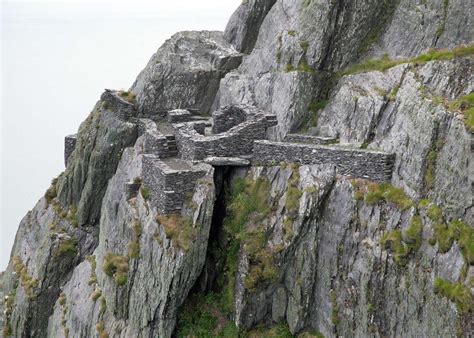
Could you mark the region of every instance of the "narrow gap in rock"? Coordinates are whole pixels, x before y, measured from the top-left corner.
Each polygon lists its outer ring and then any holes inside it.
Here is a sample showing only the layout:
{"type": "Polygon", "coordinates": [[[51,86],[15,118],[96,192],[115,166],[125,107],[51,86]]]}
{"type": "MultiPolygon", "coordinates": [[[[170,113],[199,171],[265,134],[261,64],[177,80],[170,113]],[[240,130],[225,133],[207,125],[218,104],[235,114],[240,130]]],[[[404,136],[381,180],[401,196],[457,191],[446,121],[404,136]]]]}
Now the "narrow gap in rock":
{"type": "Polygon", "coordinates": [[[225,255],[227,243],[227,237],[223,227],[226,215],[228,195],[230,188],[231,181],[235,167],[215,167],[214,180],[216,191],[216,196],[206,256],[206,261],[200,276],[196,282],[190,294],[199,293],[220,292],[220,283],[218,283],[218,278],[224,275],[223,270],[225,266],[225,255]]]}

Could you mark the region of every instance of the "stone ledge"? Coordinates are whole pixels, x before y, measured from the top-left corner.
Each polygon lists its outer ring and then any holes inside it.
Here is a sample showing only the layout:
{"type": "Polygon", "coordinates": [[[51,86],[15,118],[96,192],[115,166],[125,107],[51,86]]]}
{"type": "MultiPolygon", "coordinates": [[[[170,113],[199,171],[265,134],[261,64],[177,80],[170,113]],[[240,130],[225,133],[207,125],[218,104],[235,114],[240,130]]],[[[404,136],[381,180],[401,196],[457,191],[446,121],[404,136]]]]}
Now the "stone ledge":
{"type": "Polygon", "coordinates": [[[208,157],[204,159],[204,162],[213,166],[228,166],[245,167],[250,165],[250,161],[246,159],[237,157],[208,157]]]}
{"type": "Polygon", "coordinates": [[[336,138],[324,137],[310,135],[298,134],[287,134],[284,139],[285,142],[294,143],[304,143],[309,144],[324,145],[331,144],[336,142],[336,138]]]}

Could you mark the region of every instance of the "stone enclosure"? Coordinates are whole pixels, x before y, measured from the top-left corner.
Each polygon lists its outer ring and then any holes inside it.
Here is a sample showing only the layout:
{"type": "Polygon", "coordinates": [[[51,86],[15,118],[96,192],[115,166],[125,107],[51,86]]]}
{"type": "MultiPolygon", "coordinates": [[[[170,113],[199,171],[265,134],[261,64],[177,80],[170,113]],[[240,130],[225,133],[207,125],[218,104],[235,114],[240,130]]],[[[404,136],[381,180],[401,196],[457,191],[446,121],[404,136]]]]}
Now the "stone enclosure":
{"type": "MultiPolygon", "coordinates": [[[[178,213],[189,200],[198,180],[207,175],[212,166],[217,167],[222,166],[277,165],[283,162],[288,163],[334,165],[339,175],[349,176],[383,182],[391,179],[395,155],[377,151],[353,148],[338,144],[336,139],[300,134],[288,134],[283,142],[267,141],[268,130],[277,125],[276,116],[262,111],[253,106],[239,105],[230,105],[213,112],[211,117],[198,115],[195,110],[179,109],[170,111],[158,119],[136,118],[141,142],[140,146],[142,154],[142,176],[126,186],[128,198],[133,198],[141,191],[150,201],[160,214],[178,213]]],[[[75,134],[65,137],[65,161],[66,167],[75,147],[75,134]]],[[[129,105],[120,96],[111,91],[106,91],[107,102],[112,101],[106,109],[113,109],[114,105],[129,105]]]]}

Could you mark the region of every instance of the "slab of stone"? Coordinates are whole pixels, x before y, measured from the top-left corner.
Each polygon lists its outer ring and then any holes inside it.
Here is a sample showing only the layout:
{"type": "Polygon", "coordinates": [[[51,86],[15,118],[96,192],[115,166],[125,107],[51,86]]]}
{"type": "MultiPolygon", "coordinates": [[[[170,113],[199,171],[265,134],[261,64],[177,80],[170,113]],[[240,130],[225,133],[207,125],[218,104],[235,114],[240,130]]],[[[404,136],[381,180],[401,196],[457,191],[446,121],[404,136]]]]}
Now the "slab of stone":
{"type": "Polygon", "coordinates": [[[331,144],[336,142],[336,139],[331,137],[325,137],[317,136],[302,134],[289,134],[285,136],[284,140],[285,142],[294,143],[300,143],[315,144],[320,145],[331,144]]]}
{"type": "Polygon", "coordinates": [[[243,167],[248,166],[250,165],[250,161],[246,159],[237,157],[208,157],[204,159],[204,162],[213,166],[238,166],[236,167],[245,166],[243,167]]]}

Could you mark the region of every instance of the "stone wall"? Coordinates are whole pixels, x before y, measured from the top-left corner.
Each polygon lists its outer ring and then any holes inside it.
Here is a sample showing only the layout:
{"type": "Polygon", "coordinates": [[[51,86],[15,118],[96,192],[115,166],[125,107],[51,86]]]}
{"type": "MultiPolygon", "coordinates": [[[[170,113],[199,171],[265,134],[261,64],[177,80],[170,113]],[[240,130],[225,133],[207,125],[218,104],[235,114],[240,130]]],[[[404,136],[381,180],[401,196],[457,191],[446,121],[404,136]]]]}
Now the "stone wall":
{"type": "Polygon", "coordinates": [[[334,146],[314,145],[291,143],[264,141],[255,141],[253,153],[253,164],[258,165],[268,165],[277,164],[281,162],[292,162],[304,164],[335,164],[338,174],[378,181],[390,181],[395,159],[395,155],[382,152],[358,149],[345,148],[341,146],[334,146]]]}
{"type": "Polygon", "coordinates": [[[189,110],[183,109],[175,109],[177,110],[168,111],[166,117],[168,122],[171,123],[177,123],[186,122],[192,120],[193,116],[189,110]]]}
{"type": "Polygon", "coordinates": [[[64,144],[64,161],[66,168],[69,162],[69,159],[71,155],[75,148],[77,140],[77,134],[72,134],[74,135],[69,135],[65,137],[64,144]]]}
{"type": "Polygon", "coordinates": [[[246,112],[238,106],[228,106],[216,111],[212,113],[213,125],[212,130],[214,134],[217,134],[225,132],[229,130],[233,127],[245,121],[247,116],[246,112]]]}
{"type": "Polygon", "coordinates": [[[156,155],[143,155],[142,162],[142,189],[148,189],[150,193],[150,198],[152,205],[156,206],[159,214],[167,214],[179,212],[193,191],[195,187],[197,180],[205,176],[213,167],[202,163],[194,165],[191,162],[175,159],[168,161],[159,159],[156,155]]]}
{"type": "Polygon", "coordinates": [[[165,135],[159,131],[157,127],[155,122],[149,119],[139,119],[139,134],[143,136],[143,153],[156,155],[161,158],[165,158],[177,156],[177,150],[174,135],[165,135]]]}
{"type": "Polygon", "coordinates": [[[264,115],[260,115],[246,121],[232,128],[225,133],[216,135],[206,136],[199,134],[194,127],[193,123],[188,123],[175,125],[178,129],[176,139],[179,152],[182,158],[188,160],[201,161],[208,157],[236,157],[251,154],[253,149],[253,140],[265,139],[266,129],[266,120],[264,115]]]}
{"type": "Polygon", "coordinates": [[[324,137],[310,135],[298,134],[287,134],[284,139],[285,142],[296,143],[300,143],[313,144],[322,145],[334,143],[336,142],[336,138],[324,137]]]}

